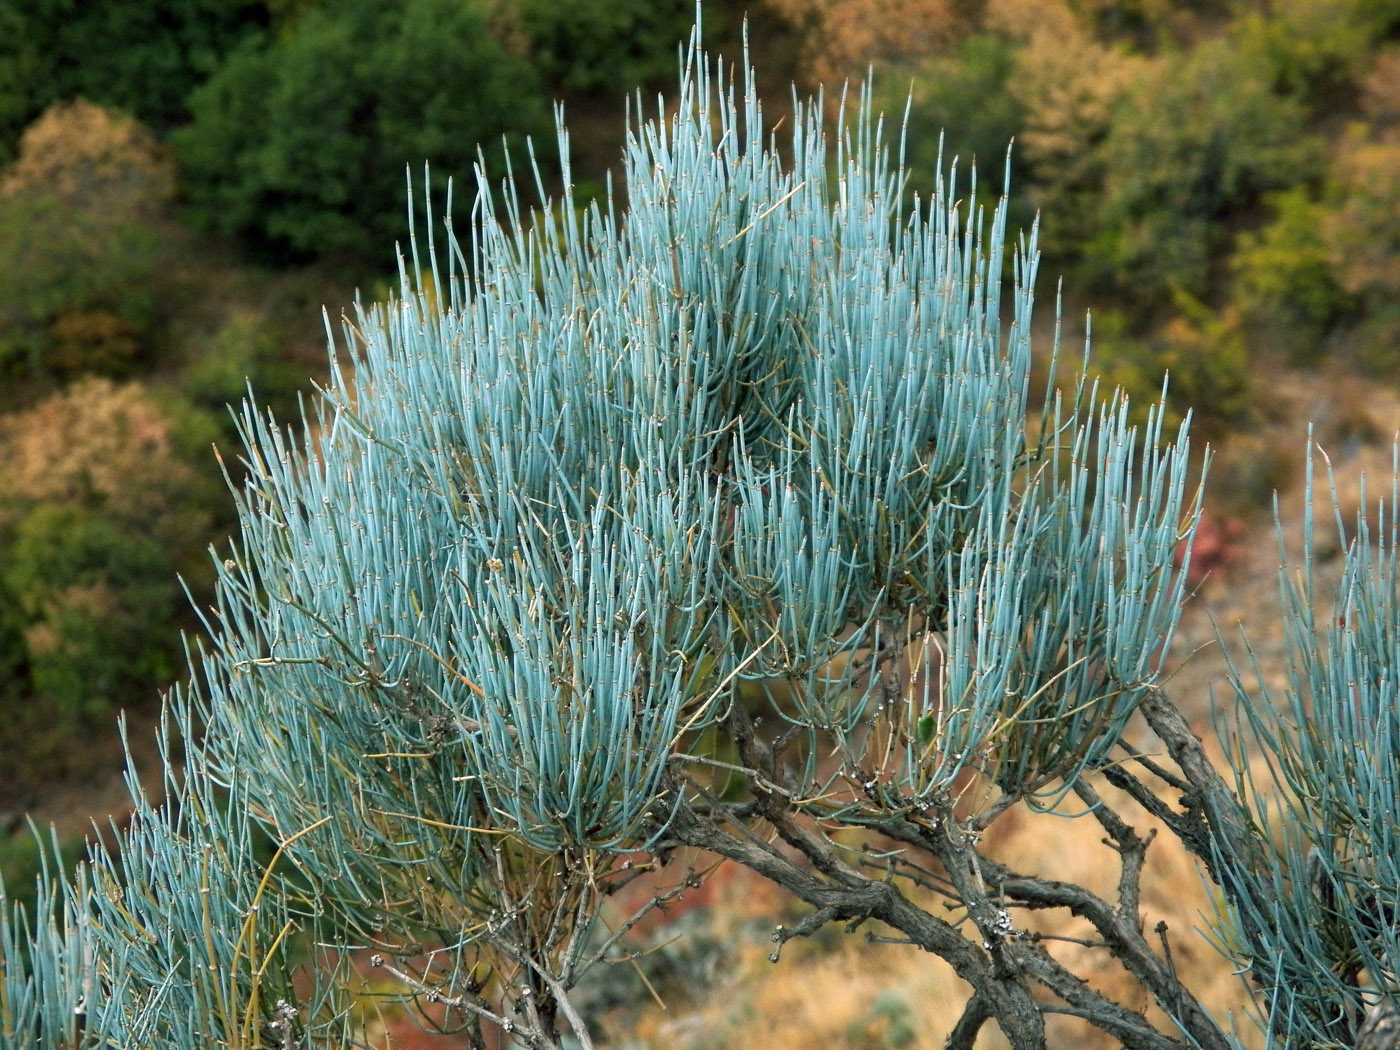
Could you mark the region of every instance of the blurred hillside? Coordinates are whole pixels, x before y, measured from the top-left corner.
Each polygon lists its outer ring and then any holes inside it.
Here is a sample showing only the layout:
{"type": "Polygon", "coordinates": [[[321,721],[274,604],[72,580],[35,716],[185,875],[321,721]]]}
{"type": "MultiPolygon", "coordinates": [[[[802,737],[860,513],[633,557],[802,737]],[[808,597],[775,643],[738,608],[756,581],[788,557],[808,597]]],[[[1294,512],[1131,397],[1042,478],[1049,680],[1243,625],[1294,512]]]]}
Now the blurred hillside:
{"type": "MultiPolygon", "coordinates": [[[[235,525],[220,470],[239,478],[234,407],[252,384],[260,407],[288,421],[326,366],[324,307],[334,328],[353,298],[381,299],[396,286],[395,243],[407,244],[405,167],[442,213],[451,176],[458,228],[469,223],[478,160],[493,182],[536,161],[546,197],[562,183],[550,108],[560,98],[573,136],[572,183],[583,196],[602,196],[619,152],[628,93],[639,87],[646,107],[674,80],[675,45],[689,34],[692,0],[10,0],[0,3],[0,711],[0,864],[10,887],[24,886],[34,853],[21,816],[54,823],[75,850],[88,822],[122,809],[117,712],[128,712],[136,759],[149,762],[161,688],[183,670],[182,631],[197,639],[211,581],[209,553],[235,525]]],[[[1340,475],[1391,470],[1388,448],[1400,416],[1400,0],[707,0],[704,13],[709,50],[737,59],[745,21],[769,121],[779,124],[792,94],[821,86],[833,119],[843,83],[863,80],[896,132],[904,115],[911,205],[959,158],[958,194],[971,208],[1011,189],[1013,222],[1040,235],[1041,351],[1048,356],[1062,280],[1061,378],[1075,369],[1091,315],[1095,374],[1147,405],[1170,373],[1169,409],[1216,449],[1198,558],[1201,601],[1178,642],[1183,665],[1176,682],[1205,723],[1220,664],[1212,629],[1248,617],[1259,654],[1276,652],[1266,615],[1274,590],[1273,492],[1297,503],[1309,423],[1340,475]]],[[[618,1020],[617,1045],[722,1046],[749,1040],[754,1015],[782,1017],[766,1045],[936,1046],[944,1039],[928,970],[886,981],[882,962],[843,946],[793,964],[819,982],[823,1017],[800,1023],[781,986],[762,984],[765,936],[741,905],[758,891],[719,880],[713,895],[733,904],[701,943],[724,943],[745,976],[745,997],[710,996],[721,963],[656,954],[676,1012],[657,1013],[601,996],[594,1009],[618,1020]],[[868,968],[883,978],[874,991],[839,976],[868,968]]],[[[1168,860],[1164,903],[1187,928],[1197,906],[1168,860]]],[[[542,206],[533,178],[520,179],[526,209],[542,206]]]]}

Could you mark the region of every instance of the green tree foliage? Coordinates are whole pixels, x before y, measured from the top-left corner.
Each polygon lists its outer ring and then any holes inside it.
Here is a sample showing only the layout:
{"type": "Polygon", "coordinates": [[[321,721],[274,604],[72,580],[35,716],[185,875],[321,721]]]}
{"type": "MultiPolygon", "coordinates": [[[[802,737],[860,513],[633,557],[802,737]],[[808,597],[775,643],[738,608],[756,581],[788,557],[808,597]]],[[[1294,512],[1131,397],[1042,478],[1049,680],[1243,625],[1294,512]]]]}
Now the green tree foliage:
{"type": "Polygon", "coordinates": [[[10,613],[21,621],[31,689],[73,720],[110,713],[115,699],[170,678],[175,656],[165,634],[176,621],[181,596],[171,577],[168,553],[159,537],[138,530],[135,523],[74,504],[39,504],[17,514],[4,552],[5,564],[0,581],[10,613]]]}
{"type": "Polygon", "coordinates": [[[155,276],[164,253],[158,221],[174,193],[174,162],[147,129],[123,114],[84,102],[54,106],[25,131],[16,161],[0,173],[0,374],[61,377],[87,372],[123,375],[131,373],[156,340],[160,311],[155,276]]]}
{"type": "Polygon", "coordinates": [[[1397,11],[1386,12],[1383,4],[1370,4],[1356,0],[1293,0],[1286,4],[1270,5],[1265,9],[1243,10],[1230,27],[1231,43],[1260,64],[1274,90],[1285,95],[1302,97],[1312,110],[1322,113],[1353,107],[1359,83],[1377,38],[1384,36],[1397,11]]]}
{"type": "Polygon", "coordinates": [[[541,127],[542,108],[536,100],[537,84],[527,63],[507,55],[489,34],[481,6],[457,0],[336,0],[304,10],[275,40],[246,42],[191,99],[194,122],[176,135],[192,214],[208,229],[245,238],[255,249],[283,258],[366,253],[369,249],[404,237],[403,207],[406,165],[416,172],[428,161],[435,190],[442,191],[449,176],[467,176],[478,158],[478,142],[499,169],[502,135],[520,136],[541,127]]]}
{"type": "Polygon", "coordinates": [[[0,343],[0,373],[9,376],[39,376],[90,371],[119,375],[129,374],[142,352],[142,334],[152,329],[160,316],[151,281],[160,252],[160,241],[147,226],[91,212],[75,212],[47,194],[20,194],[0,197],[0,343]]]}
{"type": "Polygon", "coordinates": [[[56,103],[82,98],[129,112],[163,132],[187,121],[189,92],[214,72],[224,57],[238,42],[258,33],[268,20],[266,6],[253,0],[105,0],[95,4],[80,0],[5,0],[0,3],[0,158],[4,158],[20,133],[42,110],[56,103]]]}
{"type": "Polygon", "coordinates": [[[1198,297],[1208,294],[1213,264],[1228,243],[1228,219],[1255,205],[1263,193],[1299,184],[1322,175],[1324,159],[1320,141],[1307,133],[1304,110],[1298,100],[1277,94],[1240,53],[1222,41],[1204,43],[1185,56],[1165,58],[1148,66],[1116,112],[1103,146],[1104,178],[1095,236],[1085,244],[1084,271],[1126,300],[1145,307],[1168,300],[1174,286],[1198,297]]]}
{"type": "Polygon", "coordinates": [[[1334,162],[1331,205],[1324,219],[1323,229],[1339,285],[1363,306],[1365,313],[1360,323],[1358,357],[1360,364],[1377,374],[1391,377],[1400,361],[1400,307],[1396,307],[1400,288],[1400,187],[1400,137],[1388,137],[1379,141],[1355,141],[1347,143],[1334,162]]]}
{"type": "Polygon", "coordinates": [[[20,644],[19,657],[11,662],[5,694],[38,696],[73,721],[109,712],[113,703],[141,689],[152,690],[170,677],[180,653],[174,633],[183,619],[184,599],[175,571],[184,572],[197,592],[207,589],[210,573],[201,555],[211,535],[215,487],[190,465],[198,448],[205,458],[214,429],[207,417],[172,402],[162,404],[140,385],[88,378],[26,410],[0,418],[0,590],[5,634],[20,644]]]}
{"type": "Polygon", "coordinates": [[[1246,420],[1254,389],[1254,371],[1239,309],[1228,307],[1217,311],[1180,289],[1174,294],[1174,315],[1148,335],[1136,335],[1123,312],[1111,310],[1095,313],[1093,328],[1096,355],[1104,380],[1138,399],[1137,419],[1142,420],[1142,403],[1160,394],[1167,379],[1166,414],[1172,426],[1181,423],[1191,412],[1199,432],[1213,438],[1246,420]]]}
{"type": "Polygon", "coordinates": [[[1235,300],[1251,325],[1258,329],[1269,342],[1285,349],[1296,361],[1319,361],[1327,332],[1356,307],[1356,300],[1341,287],[1336,258],[1328,243],[1328,209],[1305,188],[1297,187],[1269,196],[1266,201],[1274,217],[1260,229],[1243,233],[1232,261],[1235,300]]]}
{"type": "Polygon", "coordinates": [[[1004,160],[1009,144],[1020,134],[1026,118],[1019,101],[1009,88],[1017,51],[1013,42],[1000,34],[972,33],[947,53],[936,55],[911,72],[898,70],[880,75],[880,97],[883,110],[891,118],[902,111],[908,98],[909,119],[906,124],[906,160],[912,186],[928,186],[945,162],[953,157],[976,163],[981,182],[994,199],[1006,193],[1004,160]]]}
{"type": "Polygon", "coordinates": [[[503,207],[484,180],[470,240],[410,261],[399,299],[355,313],[356,361],[336,369],[301,437],[247,407],[239,541],[220,555],[209,637],[168,713],[184,744],[168,752],[164,805],[141,792],[120,852],[94,852],[72,883],[41,879],[37,915],[0,911],[0,1048],[358,1046],[349,950],[484,1043],[483,1026],[536,1047],[594,1046],[570,991],[594,961],[625,958],[621,937],[594,922],[607,891],[655,871],[655,909],[702,876],[661,862],[685,846],[746,865],[802,902],[795,918],[773,928],[774,950],[837,923],[942,957],[970,995],[947,1045],[967,1049],[990,1022],[1015,1050],[1045,1048],[1047,1017],[1070,1015],[1124,1046],[1235,1048],[1234,1019],[1211,1016],[1175,968],[1171,946],[1195,931],[1145,928],[1139,884],[1150,842],[1104,785],[1151,813],[1219,889],[1214,936],[1256,989],[1259,1020],[1279,1046],[1358,1046],[1396,1018],[1400,880],[1400,594],[1394,483],[1381,512],[1361,513],[1333,610],[1319,615],[1310,559],[1285,573],[1291,676],[1280,698],[1236,676],[1241,723],[1225,748],[1240,767],[1223,778],[1167,690],[1162,660],[1181,613],[1200,496],[1188,492],[1188,431],[1165,432],[1160,405],[1136,428],[1123,398],[1050,385],[1039,427],[1026,428],[1036,247],[1029,235],[1002,288],[1006,212],[964,213],[953,181],[939,181],[927,216],[910,216],[869,110],[848,117],[830,156],[816,106],[798,109],[780,161],[750,80],[741,103],[695,48],[674,104],[626,138],[626,209],[562,199],[556,220],[525,229],[510,189],[503,207]],[[1054,808],[1101,831],[1119,860],[1108,894],[1000,860],[995,841],[1031,811],[1054,808]],[[1076,953],[1052,953],[1030,924],[1040,913],[1070,914],[1089,927],[1076,953]],[[1135,990],[1116,1002],[1090,979],[1119,966],[1135,990]],[[1253,745],[1275,760],[1256,780],[1243,756],[1253,745]],[[1133,747],[1139,719],[1156,735],[1152,757],[1133,747]]]}
{"type": "Polygon", "coordinates": [[[676,41],[683,40],[694,18],[694,0],[515,0],[506,6],[527,39],[531,62],[553,91],[571,93],[630,92],[640,86],[661,87],[674,78],[676,41]]]}
{"type": "MultiPolygon", "coordinates": [[[[946,154],[981,157],[979,184],[999,187],[996,142],[1014,137],[1013,168],[1027,226],[1035,209],[1048,262],[1072,277],[1066,291],[1096,309],[1106,372],[1143,400],[1160,387],[1164,363],[1175,361],[1174,402],[1223,421],[1237,416],[1238,405],[1197,400],[1244,389],[1246,376],[1228,370],[1277,353],[1316,363],[1335,351],[1381,375],[1389,371],[1396,327],[1391,295],[1360,290],[1382,268],[1387,236],[1372,237],[1397,211],[1385,153],[1400,126],[1400,61],[1389,38],[1397,23],[1393,0],[1303,0],[1290,4],[1216,5],[1048,0],[988,0],[969,24],[913,69],[909,159],[918,186],[936,166],[938,133],[946,132],[946,154]],[[1221,323],[1244,341],[1179,337],[1202,326],[1179,305],[1190,300],[1230,314],[1221,323]],[[1229,346],[1210,361],[1191,361],[1195,348],[1229,346]],[[1188,377],[1210,374],[1218,380],[1195,385],[1188,377]]],[[[879,98],[887,116],[897,114],[911,78],[906,67],[883,74],[879,98]]]]}
{"type": "Polygon", "coordinates": [[[1028,195],[1041,215],[1047,253],[1061,265],[1076,264],[1100,228],[1106,161],[1103,148],[1118,108],[1140,72],[1144,59],[1122,47],[1094,38],[1062,2],[1031,0],[994,7],[994,30],[1017,44],[1008,88],[1024,118],[1014,151],[1018,170],[1027,176],[1028,195]]]}
{"type": "Polygon", "coordinates": [[[1400,141],[1354,143],[1339,157],[1335,167],[1336,204],[1323,226],[1335,260],[1340,283],[1346,292],[1373,301],[1393,301],[1400,292],[1400,215],[1395,206],[1400,197],[1400,141]]]}
{"type": "MultiPolygon", "coordinates": [[[[263,312],[247,308],[236,308],[228,311],[208,341],[195,349],[180,380],[181,393],[193,403],[217,414],[221,421],[230,423],[226,407],[240,403],[247,395],[250,385],[258,391],[260,403],[286,417],[294,416],[297,402],[305,387],[309,371],[286,353],[285,336],[274,319],[263,312]]],[[[237,443],[237,433],[228,428],[227,438],[231,445],[237,443]]]]}

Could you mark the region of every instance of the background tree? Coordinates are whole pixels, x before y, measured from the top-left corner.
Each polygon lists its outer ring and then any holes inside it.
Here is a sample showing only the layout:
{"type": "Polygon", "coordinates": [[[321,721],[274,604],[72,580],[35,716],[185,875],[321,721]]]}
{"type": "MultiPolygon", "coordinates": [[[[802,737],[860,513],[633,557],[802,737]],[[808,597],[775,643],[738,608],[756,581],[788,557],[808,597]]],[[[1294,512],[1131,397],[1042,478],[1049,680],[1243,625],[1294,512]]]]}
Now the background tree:
{"type": "Polygon", "coordinates": [[[638,85],[662,87],[674,76],[676,43],[684,38],[694,18],[694,5],[684,0],[518,0],[502,7],[525,38],[524,49],[554,95],[634,90],[638,85]]]}
{"type": "MultiPolygon", "coordinates": [[[[913,185],[928,186],[953,154],[978,167],[979,180],[994,199],[1007,193],[1009,186],[1003,185],[1006,169],[1000,162],[1025,125],[1025,115],[1017,98],[1009,91],[1017,54],[1014,42],[996,33],[975,33],[958,42],[957,46],[922,63],[906,77],[897,72],[880,75],[880,99],[887,113],[899,112],[909,99],[906,160],[913,185]]],[[[1027,227],[1033,215],[1023,215],[1027,227]]]]}
{"type": "Polygon", "coordinates": [[[1187,490],[1187,431],[1164,434],[1160,407],[1137,430],[1121,397],[1051,380],[1038,427],[1026,432],[1035,237],[1014,257],[1012,288],[1001,294],[1006,214],[960,214],[951,180],[912,216],[868,111],[848,122],[831,171],[819,113],[804,108],[792,125],[790,167],[774,155],[751,83],[743,103],[692,49],[675,107],[627,136],[627,210],[562,200],[556,221],[525,232],[517,200],[494,201],[484,177],[471,239],[411,269],[400,300],[358,312],[350,328],[361,354],[334,374],[302,439],[247,407],[239,541],[216,562],[220,581],[190,685],[174,692],[164,804],[141,793],[120,852],[95,854],[71,885],[43,878],[38,913],[0,918],[0,1046],[342,1046],[355,1040],[353,950],[466,1028],[495,1025],[537,1046],[592,1040],[570,993],[591,963],[616,956],[622,932],[594,926],[601,899],[644,872],[662,878],[643,912],[701,877],[700,867],[662,863],[684,847],[750,867],[805,904],[800,920],[773,928],[775,951],[834,922],[924,949],[950,962],[969,990],[948,1045],[967,1048],[990,1020],[1017,1049],[1045,1046],[1047,1016],[1069,1015],[1132,1047],[1235,1046],[1229,1020],[1210,1016],[1173,968],[1172,944],[1195,932],[1143,927],[1138,886],[1150,847],[1110,788],[1144,808],[1194,853],[1221,895],[1216,937],[1257,987],[1260,1021],[1282,1045],[1351,1045],[1390,1015],[1396,960],[1397,643],[1400,639],[1394,506],[1360,520],[1335,609],[1319,622],[1306,554],[1288,611],[1295,664],[1281,708],[1240,679],[1237,756],[1252,736],[1274,756],[1273,776],[1223,778],[1164,689],[1160,662],[1181,610],[1198,499],[1187,490]],[[1099,825],[1121,861],[1116,895],[1001,861],[987,833],[1016,813],[1050,809],[1099,825]],[[1087,920],[1095,947],[1136,981],[1139,998],[1111,1001],[1038,928],[1035,916],[1056,911],[1087,920]],[[1166,755],[1143,754],[1137,725],[1149,727],[1166,755]]]}
{"type": "Polygon", "coordinates": [[[1381,142],[1353,142],[1340,152],[1335,164],[1334,207],[1327,215],[1323,228],[1338,284],[1367,307],[1368,323],[1378,335],[1369,361],[1376,372],[1388,372],[1399,360],[1394,353],[1395,339],[1400,335],[1400,314],[1395,305],[1395,296],[1400,287],[1400,223],[1387,195],[1400,191],[1400,176],[1395,168],[1400,158],[1400,135],[1381,142]]]}
{"type": "Polygon", "coordinates": [[[1208,291],[1212,262],[1222,254],[1212,240],[1225,235],[1230,227],[1219,220],[1254,205],[1263,193],[1306,182],[1323,172],[1321,141],[1306,135],[1303,109],[1295,99],[1275,94],[1240,54],[1220,41],[1201,45],[1186,58],[1162,60],[1147,65],[1114,113],[1103,147],[1104,174],[1084,271],[1112,288],[1116,296],[1143,309],[1170,297],[1173,287],[1200,297],[1208,291]]]}
{"type": "Polygon", "coordinates": [[[1251,325],[1258,326],[1272,342],[1295,357],[1314,358],[1322,352],[1325,337],[1356,306],[1354,298],[1342,288],[1335,254],[1329,245],[1329,211],[1302,186],[1266,197],[1273,218],[1259,229],[1242,235],[1232,263],[1235,279],[1234,298],[1251,325]]]}
{"type": "Polygon", "coordinates": [[[505,133],[520,137],[543,126],[544,111],[530,65],[504,51],[490,34],[484,5],[453,0],[412,0],[406,3],[332,1],[300,11],[276,40],[249,39],[189,99],[194,121],[175,135],[194,216],[208,230],[242,236],[257,249],[283,259],[349,254],[362,264],[370,248],[401,238],[404,169],[429,164],[439,192],[449,173],[470,171],[481,145],[498,168],[505,133]]]}
{"type": "Polygon", "coordinates": [[[160,221],[175,192],[174,159],[147,129],[125,114],[80,101],[52,107],[25,132],[17,159],[0,180],[0,373],[28,379],[60,378],[88,372],[120,376],[131,374],[153,352],[161,317],[155,272],[166,258],[160,221]]]}
{"type": "Polygon", "coordinates": [[[184,603],[177,571],[197,593],[207,591],[210,574],[203,557],[214,519],[216,485],[190,465],[196,449],[206,449],[217,429],[207,416],[170,398],[160,399],[136,382],[119,387],[107,379],[88,378],[0,422],[0,627],[20,644],[10,651],[17,666],[3,685],[6,694],[27,693],[49,720],[80,724],[98,715],[110,716],[112,698],[130,695],[131,685],[168,680],[178,664],[179,646],[171,633],[184,603]]]}
{"type": "Polygon", "coordinates": [[[860,0],[835,5],[818,0],[772,0],[771,7],[797,32],[803,47],[803,64],[812,81],[836,87],[845,79],[860,79],[873,64],[882,67],[892,63],[898,65],[934,51],[951,40],[965,19],[958,5],[944,0],[860,0]]]}
{"type": "Polygon", "coordinates": [[[0,5],[0,159],[8,159],[11,146],[27,124],[50,105],[79,98],[124,110],[163,133],[189,120],[188,97],[192,89],[208,77],[239,42],[260,34],[270,21],[268,5],[251,0],[117,0],[95,4],[66,0],[4,0],[0,5]]]}

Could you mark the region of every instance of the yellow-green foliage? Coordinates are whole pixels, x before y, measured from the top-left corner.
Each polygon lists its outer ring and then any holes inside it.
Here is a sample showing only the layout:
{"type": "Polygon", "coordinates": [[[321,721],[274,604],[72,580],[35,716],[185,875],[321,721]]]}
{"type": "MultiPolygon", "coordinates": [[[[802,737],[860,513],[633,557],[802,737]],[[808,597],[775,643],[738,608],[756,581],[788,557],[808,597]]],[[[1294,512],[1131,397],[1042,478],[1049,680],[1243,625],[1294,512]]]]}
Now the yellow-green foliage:
{"type": "Polygon", "coordinates": [[[1378,374],[1388,371],[1400,324],[1396,217],[1400,203],[1400,51],[1389,41],[1400,24],[1400,7],[1390,0],[1314,0],[1231,11],[1157,0],[1115,5],[1097,0],[987,0],[961,8],[943,27],[945,39],[876,67],[881,108],[893,119],[912,86],[908,156],[915,184],[926,182],[941,157],[979,160],[978,192],[1001,192],[1001,146],[1012,140],[1012,215],[1024,228],[1039,221],[1044,273],[1064,277],[1071,315],[1092,306],[1114,377],[1140,396],[1156,388],[1170,363],[1176,405],[1195,397],[1196,412],[1219,422],[1238,418],[1248,355],[1282,352],[1296,361],[1316,362],[1338,349],[1378,374]]]}
{"type": "Polygon", "coordinates": [[[1048,0],[1002,0],[989,6],[989,18],[1003,33],[1020,42],[1007,88],[1025,114],[1025,123],[1016,138],[1016,153],[1029,180],[1024,189],[1043,217],[1047,252],[1060,260],[1069,257],[1097,231],[1101,189],[1106,177],[1102,146],[1111,129],[1115,112],[1145,63],[1143,58],[1118,45],[1104,43],[1088,32],[1064,4],[1048,0]]]}
{"type": "Polygon", "coordinates": [[[161,238],[152,225],[174,194],[174,161],[147,130],[125,115],[80,101],[52,108],[23,135],[18,160],[0,175],[0,302],[0,371],[15,375],[129,374],[150,348],[161,311],[153,282],[162,256],[161,238]]]}
{"type": "Polygon", "coordinates": [[[1211,435],[1241,421],[1250,406],[1252,372],[1249,351],[1238,310],[1229,306],[1217,312],[1179,288],[1174,296],[1175,313],[1155,332],[1146,336],[1133,336],[1121,311],[1095,312],[1093,329],[1095,352],[1102,376],[1110,386],[1122,388],[1138,406],[1159,395],[1166,380],[1168,419],[1174,426],[1192,411],[1197,429],[1211,435]]]}
{"type": "Polygon", "coordinates": [[[184,602],[175,572],[185,570],[197,587],[208,575],[203,554],[212,527],[210,470],[190,466],[191,445],[203,445],[213,432],[207,421],[191,410],[161,403],[146,387],[135,383],[119,386],[105,379],[86,379],[30,408],[0,418],[0,585],[4,609],[1,629],[19,644],[21,657],[0,689],[35,693],[72,717],[95,714],[142,682],[151,690],[175,672],[179,645],[173,630],[184,602]]]}
{"type": "Polygon", "coordinates": [[[1209,293],[1212,265],[1228,245],[1229,223],[1268,191],[1285,188],[1321,173],[1323,157],[1320,141],[1306,134],[1304,109],[1296,100],[1274,93],[1262,74],[1222,41],[1204,44],[1182,58],[1168,57],[1145,66],[1115,115],[1103,148],[1104,182],[1095,213],[1096,227],[1084,250],[1086,269],[1122,300],[1144,307],[1165,302],[1176,285],[1201,298],[1209,293]]]}
{"type": "Polygon", "coordinates": [[[1336,260],[1327,238],[1328,209],[1304,187],[1297,187],[1269,196],[1267,203],[1274,217],[1266,225],[1240,235],[1232,262],[1235,302],[1248,322],[1269,345],[1277,346],[1298,361],[1317,361],[1321,356],[1327,331],[1353,308],[1356,301],[1341,288],[1336,260]]]}
{"type": "Polygon", "coordinates": [[[1400,293],[1400,202],[1400,141],[1362,142],[1347,145],[1339,155],[1334,170],[1338,201],[1326,224],[1326,235],[1337,265],[1341,287],[1348,293],[1374,301],[1393,301],[1400,293]]]}

